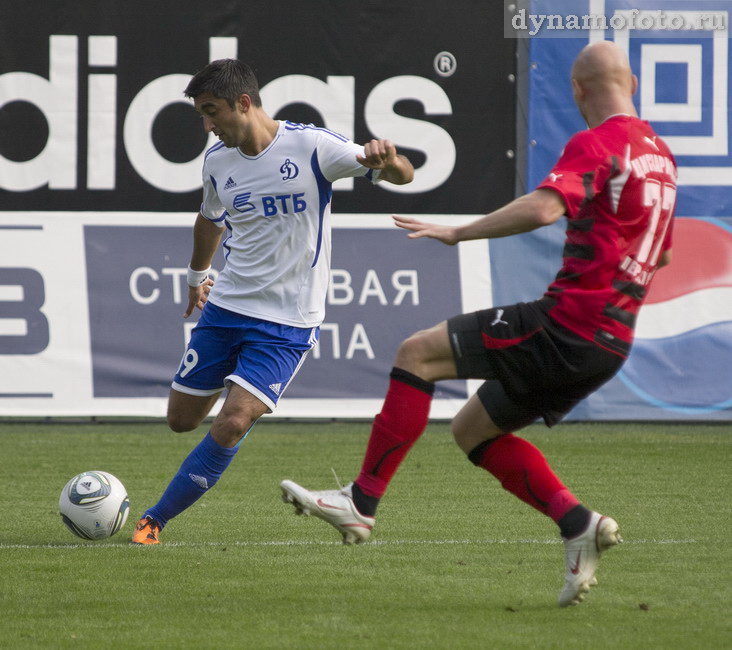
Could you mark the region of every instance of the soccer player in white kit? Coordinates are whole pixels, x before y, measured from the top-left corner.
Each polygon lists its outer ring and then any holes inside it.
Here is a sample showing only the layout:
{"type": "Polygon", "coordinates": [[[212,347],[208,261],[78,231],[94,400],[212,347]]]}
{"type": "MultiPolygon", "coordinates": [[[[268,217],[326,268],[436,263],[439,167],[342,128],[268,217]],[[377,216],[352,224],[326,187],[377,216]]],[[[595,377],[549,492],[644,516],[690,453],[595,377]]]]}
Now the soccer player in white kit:
{"type": "Polygon", "coordinates": [[[191,431],[203,421],[224,389],[229,389],[225,401],[206,436],[184,461],[157,504],[146,511],[135,527],[132,543],[159,544],[159,533],[169,520],[194,503],[216,483],[237,452],[240,443],[259,417],[274,410],[281,395],[318,339],[330,273],[332,183],[339,178],[363,176],[374,182],[408,183],[413,179],[414,168],[389,140],[372,140],[363,147],[327,129],[271,119],[262,108],[256,77],[247,64],[230,58],[211,62],[193,77],[185,91],[202,117],[205,130],[221,140],[207,151],[203,168],[203,201],[194,226],[193,250],[188,272],[189,298],[185,318],[197,307],[203,311],[174,379],[169,398],[167,420],[174,432],[191,431]],[[222,237],[226,263],[215,283],[209,278],[211,263],[222,237]]]}

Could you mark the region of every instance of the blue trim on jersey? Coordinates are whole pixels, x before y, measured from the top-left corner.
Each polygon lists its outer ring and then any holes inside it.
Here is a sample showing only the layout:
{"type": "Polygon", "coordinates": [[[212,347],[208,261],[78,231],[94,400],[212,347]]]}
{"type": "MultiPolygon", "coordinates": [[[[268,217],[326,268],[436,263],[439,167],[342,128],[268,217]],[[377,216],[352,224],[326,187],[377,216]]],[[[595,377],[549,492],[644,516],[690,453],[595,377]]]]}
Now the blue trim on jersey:
{"type": "Polygon", "coordinates": [[[285,129],[293,131],[298,130],[310,130],[321,131],[331,135],[343,142],[349,142],[350,139],[338,133],[322,127],[317,127],[313,124],[303,124],[285,121],[285,129]]]}
{"type": "Polygon", "coordinates": [[[209,155],[220,149],[225,146],[223,142],[219,142],[208,149],[205,155],[204,160],[208,158],[209,155]]]}
{"type": "Polygon", "coordinates": [[[229,215],[228,211],[225,210],[220,217],[214,219],[214,218],[207,217],[201,210],[202,217],[203,216],[211,222],[215,223],[223,221],[227,220],[226,219],[229,215]]]}
{"type": "MultiPolygon", "coordinates": [[[[231,249],[228,242],[231,237],[233,233],[232,227],[228,219],[224,219],[224,224],[228,231],[227,237],[223,240],[222,247],[225,249],[224,254],[225,259],[228,259],[229,254],[231,253],[231,249]]],[[[229,216],[228,212],[224,212],[224,218],[229,216]]]]}
{"type": "Polygon", "coordinates": [[[324,214],[326,208],[330,202],[332,197],[332,183],[325,178],[319,166],[316,149],[311,156],[311,167],[317,183],[319,198],[319,223],[316,249],[314,259],[311,268],[315,267],[318,261],[322,242],[324,214]]]}
{"type": "Polygon", "coordinates": [[[213,175],[209,175],[209,177],[215,191],[217,191],[217,182],[213,175]]]}

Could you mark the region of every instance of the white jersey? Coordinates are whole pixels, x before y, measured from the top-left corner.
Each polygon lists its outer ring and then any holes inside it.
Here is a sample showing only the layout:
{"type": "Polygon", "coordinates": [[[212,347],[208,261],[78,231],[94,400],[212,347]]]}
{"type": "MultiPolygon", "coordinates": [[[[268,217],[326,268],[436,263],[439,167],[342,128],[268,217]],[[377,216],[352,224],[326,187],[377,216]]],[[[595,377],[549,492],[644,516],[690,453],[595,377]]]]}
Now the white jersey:
{"type": "Polygon", "coordinates": [[[327,289],[330,275],[331,232],[330,211],[333,181],[343,177],[366,176],[376,183],[378,172],[359,165],[355,155],[364,155],[363,147],[338,134],[314,126],[281,121],[277,133],[268,147],[256,156],[247,156],[238,148],[227,148],[221,142],[208,150],[203,167],[203,201],[200,214],[229,232],[223,244],[226,262],[208,298],[213,304],[237,313],[296,327],[315,327],[323,322],[327,289]]]}

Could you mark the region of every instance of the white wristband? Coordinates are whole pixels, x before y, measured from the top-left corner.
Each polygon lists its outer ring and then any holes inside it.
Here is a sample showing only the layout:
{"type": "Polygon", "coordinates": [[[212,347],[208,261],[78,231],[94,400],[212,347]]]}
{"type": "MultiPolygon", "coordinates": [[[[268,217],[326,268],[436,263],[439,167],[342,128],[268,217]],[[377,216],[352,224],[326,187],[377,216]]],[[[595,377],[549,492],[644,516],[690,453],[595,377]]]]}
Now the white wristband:
{"type": "Polygon", "coordinates": [[[205,283],[208,279],[208,275],[212,267],[210,267],[204,270],[196,270],[192,269],[189,264],[187,271],[187,284],[191,287],[196,287],[200,286],[205,283]]]}

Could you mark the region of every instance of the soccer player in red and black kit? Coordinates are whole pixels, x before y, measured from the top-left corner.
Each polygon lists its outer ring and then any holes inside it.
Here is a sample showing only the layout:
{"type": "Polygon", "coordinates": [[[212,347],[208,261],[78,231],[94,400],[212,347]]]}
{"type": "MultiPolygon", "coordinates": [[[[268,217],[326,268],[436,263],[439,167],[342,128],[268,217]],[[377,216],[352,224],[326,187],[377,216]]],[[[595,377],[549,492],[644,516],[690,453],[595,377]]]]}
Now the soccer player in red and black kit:
{"type": "Polygon", "coordinates": [[[566,214],[567,224],[562,268],[542,298],[534,302],[498,307],[455,317],[410,337],[399,346],[383,408],[375,419],[360,474],[353,483],[340,490],[312,492],[289,480],[282,482],[283,498],[302,513],[318,516],[337,528],[347,544],[365,541],[370,535],[377,505],[394,473],[427,424],[435,381],[456,378],[480,378],[486,380],[454,418],[452,428],[456,442],[474,464],[494,475],[505,489],[557,522],[565,547],[566,574],[558,605],[577,605],[596,582],[595,573],[600,553],[621,541],[616,521],[584,507],[556,475],[536,446],[512,433],[540,418],[552,427],[581,400],[615,376],[630,352],[635,321],[656,269],[670,262],[677,173],[673,155],[647,122],[638,119],[631,99],[638,85],[624,52],[608,41],[589,44],[575,60],[572,71],[574,99],[589,128],[572,137],[550,174],[534,191],[465,226],[432,225],[404,217],[394,217],[397,225],[410,231],[410,238],[430,237],[451,245],[467,240],[509,236],[552,224],[566,214]]]}

